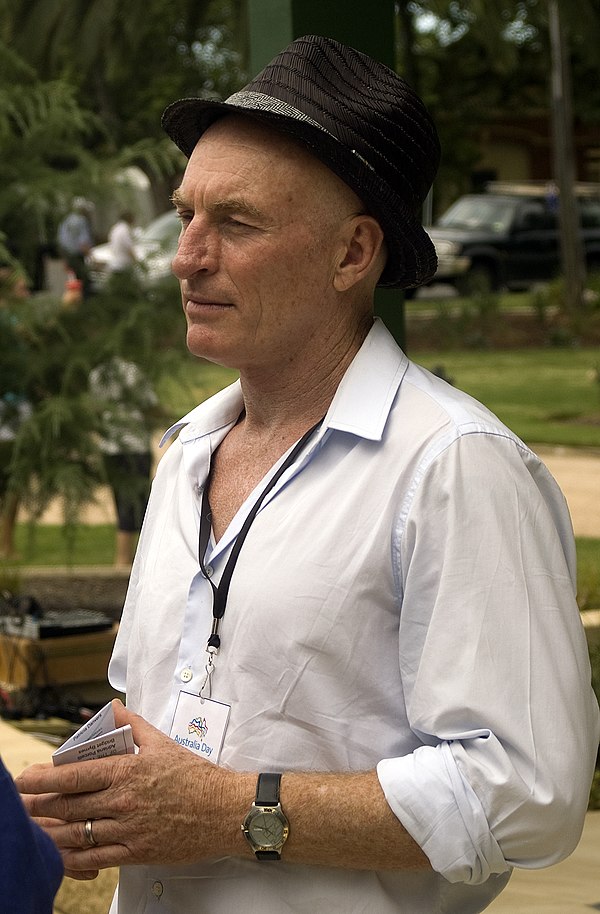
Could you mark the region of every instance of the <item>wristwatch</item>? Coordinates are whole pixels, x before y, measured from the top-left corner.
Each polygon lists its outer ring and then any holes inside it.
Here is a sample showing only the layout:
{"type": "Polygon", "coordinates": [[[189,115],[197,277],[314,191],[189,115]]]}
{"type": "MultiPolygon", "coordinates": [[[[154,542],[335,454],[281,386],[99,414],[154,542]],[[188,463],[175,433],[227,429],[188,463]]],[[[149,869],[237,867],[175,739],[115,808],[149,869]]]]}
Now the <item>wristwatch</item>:
{"type": "Polygon", "coordinates": [[[258,860],[280,860],[282,847],[288,837],[289,831],[289,824],[279,801],[281,774],[273,773],[261,773],[258,777],[255,801],[247,814],[241,827],[243,832],[258,860]]]}

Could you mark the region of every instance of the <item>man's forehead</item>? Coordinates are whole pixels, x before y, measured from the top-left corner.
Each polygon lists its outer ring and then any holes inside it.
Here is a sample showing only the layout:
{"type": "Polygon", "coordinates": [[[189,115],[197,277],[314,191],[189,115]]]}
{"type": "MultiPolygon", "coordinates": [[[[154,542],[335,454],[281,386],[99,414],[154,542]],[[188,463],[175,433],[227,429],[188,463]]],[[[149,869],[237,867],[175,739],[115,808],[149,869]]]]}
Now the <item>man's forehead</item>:
{"type": "Polygon", "coordinates": [[[194,161],[226,156],[240,168],[255,167],[261,163],[268,163],[268,167],[305,171],[315,171],[322,170],[329,174],[333,174],[298,141],[283,134],[248,117],[234,115],[221,118],[209,127],[199,139],[190,159],[192,165],[194,161]]]}
{"type": "Polygon", "coordinates": [[[299,141],[246,116],[228,115],[213,123],[199,139],[189,161],[182,185],[182,190],[189,183],[196,184],[210,179],[211,175],[227,176],[231,183],[250,189],[263,181],[266,187],[274,191],[305,187],[313,198],[324,195],[351,198],[359,204],[358,198],[348,186],[299,141]],[[276,187],[275,174],[280,184],[276,187]]]}

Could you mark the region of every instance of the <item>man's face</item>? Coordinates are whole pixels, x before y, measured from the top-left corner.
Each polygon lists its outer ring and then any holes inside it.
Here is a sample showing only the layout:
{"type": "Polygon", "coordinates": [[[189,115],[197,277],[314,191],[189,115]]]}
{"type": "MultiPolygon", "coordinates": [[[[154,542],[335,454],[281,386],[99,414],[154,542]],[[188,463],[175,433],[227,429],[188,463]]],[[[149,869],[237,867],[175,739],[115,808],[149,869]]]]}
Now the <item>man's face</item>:
{"type": "Polygon", "coordinates": [[[291,141],[243,118],[229,117],[213,125],[199,141],[190,159],[181,186],[173,198],[182,222],[178,251],[173,262],[173,271],[180,281],[183,307],[188,326],[187,343],[192,354],[244,371],[253,370],[279,370],[302,355],[328,327],[349,319],[331,285],[335,261],[341,252],[340,229],[362,206],[352,191],[315,158],[291,141]]]}

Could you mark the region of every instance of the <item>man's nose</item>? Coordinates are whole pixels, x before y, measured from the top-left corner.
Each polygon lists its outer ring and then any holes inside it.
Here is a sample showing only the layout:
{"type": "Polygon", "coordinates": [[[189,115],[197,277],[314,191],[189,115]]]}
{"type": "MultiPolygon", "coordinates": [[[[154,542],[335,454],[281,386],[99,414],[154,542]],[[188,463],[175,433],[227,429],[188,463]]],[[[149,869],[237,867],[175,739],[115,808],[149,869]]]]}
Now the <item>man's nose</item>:
{"type": "Polygon", "coordinates": [[[177,252],[172,262],[172,271],[178,279],[186,279],[198,272],[214,273],[218,266],[218,240],[214,233],[199,224],[195,224],[196,220],[192,220],[183,230],[179,240],[177,252]]]}

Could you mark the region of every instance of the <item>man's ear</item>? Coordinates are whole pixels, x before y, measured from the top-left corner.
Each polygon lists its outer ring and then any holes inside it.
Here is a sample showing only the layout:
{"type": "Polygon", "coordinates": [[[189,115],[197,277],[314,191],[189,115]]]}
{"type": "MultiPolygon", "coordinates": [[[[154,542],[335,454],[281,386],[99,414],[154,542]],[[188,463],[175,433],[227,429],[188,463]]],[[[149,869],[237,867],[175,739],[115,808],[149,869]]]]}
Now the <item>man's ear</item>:
{"type": "Polygon", "coordinates": [[[385,263],[384,244],[384,237],[383,232],[377,220],[366,214],[351,217],[346,225],[343,240],[343,249],[341,258],[335,269],[333,280],[334,287],[338,292],[346,291],[372,273],[377,281],[385,263]]]}

